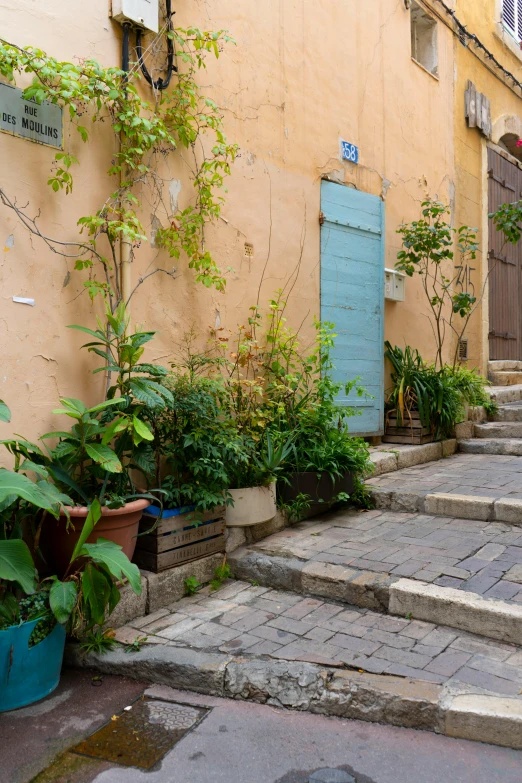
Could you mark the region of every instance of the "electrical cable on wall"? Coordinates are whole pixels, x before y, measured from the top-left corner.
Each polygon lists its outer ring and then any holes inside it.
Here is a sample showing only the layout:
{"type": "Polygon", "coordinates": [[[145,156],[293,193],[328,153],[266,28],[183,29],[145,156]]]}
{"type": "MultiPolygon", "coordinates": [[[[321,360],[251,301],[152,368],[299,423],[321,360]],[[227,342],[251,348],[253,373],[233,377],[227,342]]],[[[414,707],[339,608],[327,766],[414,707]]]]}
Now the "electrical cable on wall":
{"type": "Polygon", "coordinates": [[[153,88],[161,91],[167,88],[170,82],[173,71],[177,71],[174,61],[174,48],[172,36],[168,33],[172,33],[172,19],[173,13],[171,9],[171,0],[166,0],[166,10],[167,22],[166,26],[167,32],[167,72],[164,78],[161,77],[156,80],[153,79],[146,66],[143,59],[142,40],[142,30],[138,26],[136,29],[136,50],[140,67],[146,80],[153,88]]]}

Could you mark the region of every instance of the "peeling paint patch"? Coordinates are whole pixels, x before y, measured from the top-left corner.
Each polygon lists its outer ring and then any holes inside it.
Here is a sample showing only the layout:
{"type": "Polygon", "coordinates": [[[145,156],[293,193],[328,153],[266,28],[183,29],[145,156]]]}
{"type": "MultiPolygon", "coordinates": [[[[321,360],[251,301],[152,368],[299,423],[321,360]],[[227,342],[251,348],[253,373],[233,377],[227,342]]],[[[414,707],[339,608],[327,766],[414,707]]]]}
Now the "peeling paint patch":
{"type": "Polygon", "coordinates": [[[253,152],[248,152],[247,150],[245,160],[246,158],[246,164],[250,166],[254,164],[256,160],[256,156],[253,152]]]}
{"type": "MultiPolygon", "coordinates": [[[[156,238],[158,230],[162,229],[162,224],[158,218],[155,214],[151,214],[151,234],[150,238],[152,247],[157,247],[156,242],[156,238]]],[[[171,197],[171,204],[172,202],[172,195],[171,197]]]]}
{"type": "Polygon", "coordinates": [[[10,235],[9,235],[5,243],[4,248],[4,252],[9,252],[12,248],[14,245],[14,235],[12,234],[10,235]]]}
{"type": "Polygon", "coordinates": [[[178,210],[178,198],[182,188],[181,181],[175,179],[170,182],[169,187],[169,191],[171,207],[172,214],[175,214],[178,210]]]}
{"type": "Polygon", "coordinates": [[[383,178],[381,195],[383,199],[385,199],[387,195],[389,189],[391,185],[391,181],[385,178],[383,178]]]}

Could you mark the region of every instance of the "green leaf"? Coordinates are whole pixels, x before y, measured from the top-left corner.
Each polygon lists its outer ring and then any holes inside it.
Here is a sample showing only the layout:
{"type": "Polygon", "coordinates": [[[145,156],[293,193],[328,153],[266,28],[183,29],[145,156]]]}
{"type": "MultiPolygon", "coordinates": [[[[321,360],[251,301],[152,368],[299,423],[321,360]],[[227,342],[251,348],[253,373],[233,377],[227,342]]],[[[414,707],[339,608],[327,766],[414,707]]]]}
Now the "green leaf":
{"type": "Polygon", "coordinates": [[[50,591],[49,598],[50,606],[58,622],[62,624],[66,623],[75,606],[77,598],[77,588],[75,582],[69,581],[63,582],[57,579],[53,584],[50,591]]]}
{"type": "Polygon", "coordinates": [[[11,414],[9,409],[7,405],[1,400],[0,401],[0,421],[2,422],[9,423],[11,418],[11,414]]]}
{"type": "Polygon", "coordinates": [[[139,596],[142,590],[140,573],[138,567],[130,562],[120,546],[111,541],[99,538],[95,544],[84,544],[82,554],[85,554],[93,560],[106,566],[114,578],[121,580],[127,578],[134,592],[139,596]]]}
{"type": "Polygon", "coordinates": [[[36,588],[35,573],[35,567],[31,553],[28,547],[23,540],[19,539],[0,540],[0,580],[4,580],[17,582],[26,594],[34,593],[36,588]]]}
{"type": "Polygon", "coordinates": [[[56,511],[46,494],[26,476],[22,474],[9,471],[5,469],[0,469],[0,503],[11,495],[15,495],[31,504],[44,509],[56,516],[56,511]]]}
{"type": "Polygon", "coordinates": [[[100,340],[105,344],[107,343],[106,336],[100,329],[95,331],[83,326],[77,325],[68,325],[67,328],[75,329],[81,331],[90,335],[100,340]]]}
{"type": "MultiPolygon", "coordinates": [[[[102,445],[107,445],[111,443],[111,442],[118,433],[123,431],[127,429],[129,423],[126,418],[118,418],[113,421],[107,428],[104,433],[102,439],[102,445]]],[[[117,398],[120,400],[122,398],[117,398]]]]}
{"type": "Polygon", "coordinates": [[[78,557],[87,539],[92,532],[94,527],[101,517],[102,513],[100,504],[98,499],[94,499],[91,505],[81,533],[73,551],[71,559],[71,563],[78,557]]]}
{"type": "Polygon", "coordinates": [[[110,596],[111,588],[105,575],[99,571],[93,563],[87,563],[82,574],[82,584],[83,600],[87,604],[92,620],[99,625],[103,624],[105,617],[105,608],[110,596]]]}
{"type": "Polygon", "coordinates": [[[40,465],[26,458],[20,466],[19,470],[25,472],[30,471],[35,473],[41,478],[47,479],[49,476],[47,469],[42,465],[40,465]]]}
{"type": "MultiPolygon", "coordinates": [[[[106,400],[93,407],[88,409],[87,413],[95,413],[105,409],[114,405],[121,404],[122,401],[121,398],[116,398],[114,399],[106,400]]],[[[106,367],[102,369],[107,369],[106,367]]]]}
{"type": "Polygon", "coordinates": [[[144,422],[135,416],[133,416],[133,424],[134,430],[141,439],[150,441],[154,440],[154,435],[144,422]]]}
{"type": "Polygon", "coordinates": [[[99,464],[107,471],[113,473],[122,473],[123,467],[115,452],[112,449],[105,445],[99,444],[86,444],[85,449],[90,458],[95,462],[99,464]]]}

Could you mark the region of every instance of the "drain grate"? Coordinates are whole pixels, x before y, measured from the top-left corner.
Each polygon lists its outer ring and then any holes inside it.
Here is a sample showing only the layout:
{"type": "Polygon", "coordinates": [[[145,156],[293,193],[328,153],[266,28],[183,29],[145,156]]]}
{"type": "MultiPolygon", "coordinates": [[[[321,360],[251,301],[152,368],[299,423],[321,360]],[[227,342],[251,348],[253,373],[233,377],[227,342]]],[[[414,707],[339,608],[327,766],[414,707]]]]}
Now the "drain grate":
{"type": "Polygon", "coordinates": [[[142,699],[134,704],[131,708],[124,711],[72,750],[76,753],[126,766],[133,766],[148,770],[159,762],[168,751],[191,729],[207,715],[209,711],[181,704],[161,701],[142,699]]]}

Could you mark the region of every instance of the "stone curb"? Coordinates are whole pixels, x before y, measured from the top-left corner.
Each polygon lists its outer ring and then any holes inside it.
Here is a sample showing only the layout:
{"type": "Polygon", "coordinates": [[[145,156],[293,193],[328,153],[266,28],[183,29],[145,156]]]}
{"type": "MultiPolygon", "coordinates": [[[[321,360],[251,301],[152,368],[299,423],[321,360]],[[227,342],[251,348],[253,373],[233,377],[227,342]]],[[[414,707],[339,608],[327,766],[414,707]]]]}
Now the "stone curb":
{"type": "Polygon", "coordinates": [[[388,611],[389,593],[390,586],[398,577],[367,571],[356,570],[348,567],[315,561],[302,561],[295,558],[287,558],[277,555],[270,555],[243,548],[235,551],[228,560],[236,579],[256,582],[265,586],[334,600],[385,613],[388,611]]]}
{"type": "Polygon", "coordinates": [[[423,493],[374,487],[368,484],[373,499],[377,509],[407,512],[418,512],[427,514],[473,520],[505,522],[514,525],[522,525],[522,500],[508,497],[495,500],[490,497],[437,493],[423,493]]]}
{"type": "MultiPolygon", "coordinates": [[[[377,675],[303,662],[238,658],[172,646],[157,648],[147,646],[138,653],[126,654],[121,650],[86,656],[80,653],[76,645],[66,647],[66,663],[79,668],[91,668],[103,673],[121,675],[156,684],[212,696],[224,697],[336,717],[432,731],[454,737],[474,740],[515,748],[522,748],[522,700],[480,692],[454,692],[451,688],[424,681],[387,675],[377,675]]],[[[167,688],[150,689],[149,697],[165,699],[167,688]]]]}
{"type": "Polygon", "coordinates": [[[463,439],[458,441],[459,452],[469,454],[486,454],[499,455],[522,456],[522,439],[506,438],[481,438],[479,439],[463,439]]]}
{"type": "Polygon", "coordinates": [[[522,422],[502,422],[494,423],[480,424],[474,424],[474,434],[475,438],[486,439],[517,439],[522,438],[522,422]]]}
{"type": "Polygon", "coordinates": [[[262,585],[332,600],[384,613],[405,616],[411,614],[413,618],[451,627],[501,641],[510,642],[522,645],[522,605],[495,599],[486,599],[474,593],[391,575],[357,570],[345,566],[316,561],[305,562],[295,559],[255,552],[244,548],[229,560],[236,578],[248,581],[254,581],[262,585]]]}
{"type": "Polygon", "coordinates": [[[390,586],[389,613],[403,617],[411,615],[414,619],[432,622],[505,642],[522,645],[522,605],[494,599],[488,599],[471,592],[421,582],[409,579],[400,579],[390,586]]]}
{"type": "Polygon", "coordinates": [[[448,439],[440,442],[411,446],[384,444],[370,450],[370,458],[375,466],[372,475],[377,476],[396,471],[401,469],[442,459],[455,453],[457,449],[457,439],[448,439]]]}
{"type": "Polygon", "coordinates": [[[491,399],[499,405],[522,400],[522,385],[502,386],[497,386],[491,387],[487,390],[491,399]]]}

